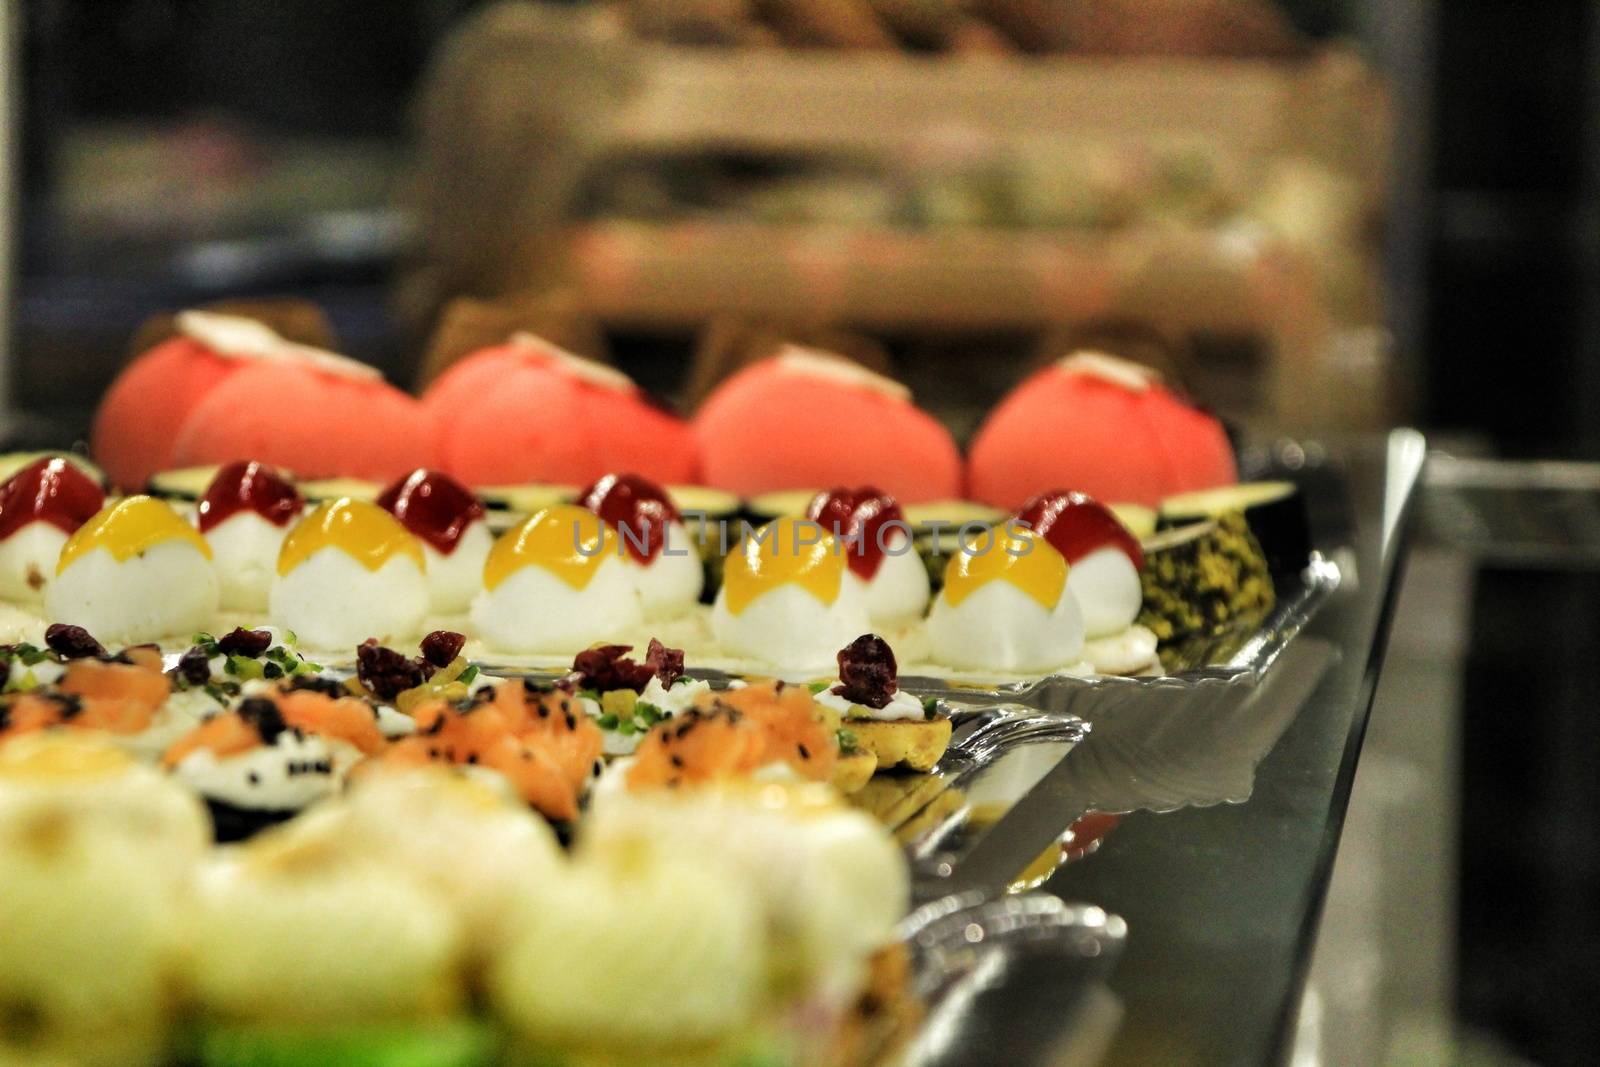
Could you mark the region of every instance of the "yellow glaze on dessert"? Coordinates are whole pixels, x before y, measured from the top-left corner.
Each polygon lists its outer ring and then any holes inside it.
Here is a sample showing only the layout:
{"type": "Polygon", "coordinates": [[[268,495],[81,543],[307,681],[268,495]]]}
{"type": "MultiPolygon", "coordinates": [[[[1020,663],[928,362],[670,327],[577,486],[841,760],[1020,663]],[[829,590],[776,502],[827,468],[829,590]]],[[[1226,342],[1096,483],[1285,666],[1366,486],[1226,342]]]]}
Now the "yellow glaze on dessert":
{"type": "Polygon", "coordinates": [[[425,571],[425,562],[420,543],[394,517],[375,504],[344,497],[320,505],[296,524],[285,538],[278,559],[277,568],[279,575],[286,575],[319,551],[328,547],[337,548],[370,571],[377,571],[390,559],[397,555],[406,555],[425,571]]]}
{"type": "Polygon", "coordinates": [[[121,749],[96,739],[47,733],[38,733],[15,739],[0,748],[0,780],[40,783],[59,781],[82,781],[110,777],[124,772],[134,765],[134,759],[121,749]]]}
{"type": "Polygon", "coordinates": [[[956,606],[978,589],[996,580],[1005,580],[1036,601],[1047,611],[1055,609],[1064,590],[1069,568],[1063,556],[1043,538],[1020,526],[994,530],[965,544],[955,554],[946,568],[943,594],[951,607],[956,606]]]}
{"type": "Polygon", "coordinates": [[[793,584],[810,593],[823,603],[831,605],[838,597],[846,567],[845,555],[834,537],[813,521],[784,516],[770,522],[742,541],[726,559],[724,575],[724,591],[728,613],[737,616],[761,594],[783,585],[793,584]]]}
{"type": "Polygon", "coordinates": [[[184,541],[192,545],[208,559],[212,556],[209,546],[193,527],[182,519],[167,503],[145,495],[137,495],[126,498],[101,510],[73,534],[63,546],[57,565],[57,574],[63,572],[71,563],[97,549],[106,548],[120,563],[161,543],[173,540],[184,541]]]}
{"type": "Polygon", "coordinates": [[[620,537],[593,512],[573,505],[562,504],[548,507],[536,512],[501,536],[490,551],[484,568],[484,586],[491,591],[512,574],[527,566],[536,565],[548,571],[577,591],[585,589],[605,559],[620,552],[620,537]]]}

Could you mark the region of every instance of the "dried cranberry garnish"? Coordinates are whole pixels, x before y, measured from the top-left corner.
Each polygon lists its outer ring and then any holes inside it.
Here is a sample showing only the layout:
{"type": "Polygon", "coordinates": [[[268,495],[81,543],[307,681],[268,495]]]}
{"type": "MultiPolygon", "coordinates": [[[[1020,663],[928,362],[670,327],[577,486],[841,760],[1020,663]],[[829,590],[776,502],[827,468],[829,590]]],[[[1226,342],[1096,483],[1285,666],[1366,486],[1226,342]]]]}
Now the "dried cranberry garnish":
{"type": "Polygon", "coordinates": [[[422,658],[434,668],[444,668],[454,661],[461,653],[466,640],[464,635],[457,632],[438,630],[430,633],[423,638],[421,644],[422,658]]]}
{"type": "Polygon", "coordinates": [[[219,639],[217,643],[220,651],[226,655],[241,655],[252,658],[258,657],[265,653],[272,643],[272,634],[266,630],[249,630],[239,627],[219,639]]]}
{"type": "Polygon", "coordinates": [[[203,686],[209,682],[211,676],[209,658],[203,650],[197,646],[191,648],[180,657],[177,666],[177,671],[191,686],[203,686]]]}
{"type": "Polygon", "coordinates": [[[645,663],[651,668],[663,687],[670,688],[684,673],[684,653],[682,649],[676,649],[665,646],[657,638],[652,638],[648,647],[645,663]]]}
{"type": "Polygon", "coordinates": [[[66,659],[75,659],[102,656],[106,654],[106,649],[81,626],[56,623],[49,626],[45,633],[45,642],[50,649],[66,659]]]}
{"type": "Polygon", "coordinates": [[[369,639],[357,647],[357,676],[366,687],[382,699],[393,700],[399,693],[422,684],[432,671],[425,671],[423,661],[403,655],[396,651],[379,645],[376,639],[369,639]]]}
{"type": "Polygon", "coordinates": [[[837,656],[841,684],[832,688],[832,692],[855,704],[876,709],[886,707],[897,690],[897,663],[889,644],[876,634],[864,634],[840,651],[837,656]]]}
{"type": "Polygon", "coordinates": [[[573,670],[578,677],[579,687],[602,693],[617,690],[641,691],[656,672],[652,666],[640,664],[625,656],[632,646],[626,645],[600,645],[580,652],[574,659],[573,670]]]}

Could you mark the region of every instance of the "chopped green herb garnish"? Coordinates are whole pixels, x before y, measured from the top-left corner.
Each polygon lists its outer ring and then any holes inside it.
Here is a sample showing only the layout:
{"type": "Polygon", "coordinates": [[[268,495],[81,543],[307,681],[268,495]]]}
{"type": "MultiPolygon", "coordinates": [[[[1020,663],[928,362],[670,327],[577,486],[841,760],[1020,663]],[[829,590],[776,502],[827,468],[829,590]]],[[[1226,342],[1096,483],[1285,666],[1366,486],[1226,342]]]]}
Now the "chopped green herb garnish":
{"type": "Polygon", "coordinates": [[[461,672],[455,680],[465,685],[469,686],[477,679],[480,672],[477,665],[471,665],[461,672]]]}
{"type": "Polygon", "coordinates": [[[617,716],[613,714],[606,714],[598,717],[596,721],[598,726],[604,730],[617,730],[619,725],[619,721],[617,716]]]}
{"type": "Polygon", "coordinates": [[[830,681],[809,682],[807,687],[812,694],[819,694],[825,690],[829,689],[834,684],[830,681]]]}
{"type": "Polygon", "coordinates": [[[837,742],[841,753],[846,755],[853,754],[857,749],[858,743],[856,735],[850,730],[841,728],[837,732],[837,742]]]}
{"type": "Polygon", "coordinates": [[[927,697],[922,702],[923,715],[925,719],[930,719],[936,717],[938,710],[938,700],[934,697],[927,697]]]}
{"type": "Polygon", "coordinates": [[[260,679],[266,677],[264,666],[261,662],[251,657],[235,654],[227,657],[224,667],[225,673],[247,679],[260,679]]]}
{"type": "Polygon", "coordinates": [[[14,655],[26,666],[34,666],[49,659],[50,655],[48,651],[29,644],[18,644],[14,650],[14,655]]]}

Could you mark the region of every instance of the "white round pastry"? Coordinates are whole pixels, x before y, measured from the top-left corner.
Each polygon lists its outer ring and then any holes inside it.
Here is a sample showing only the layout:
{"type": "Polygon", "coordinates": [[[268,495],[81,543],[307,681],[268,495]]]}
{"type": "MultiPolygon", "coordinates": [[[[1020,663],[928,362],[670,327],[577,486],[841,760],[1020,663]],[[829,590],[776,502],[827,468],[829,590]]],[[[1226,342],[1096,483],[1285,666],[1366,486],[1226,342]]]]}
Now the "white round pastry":
{"type": "Polygon", "coordinates": [[[479,636],[495,651],[518,654],[571,654],[599,641],[616,640],[636,631],[644,621],[631,565],[622,556],[618,535],[589,510],[569,505],[558,505],[538,511],[500,537],[489,554],[483,573],[483,590],[472,603],[471,621],[479,636]]]}
{"type": "Polygon", "coordinates": [[[644,618],[648,621],[673,618],[684,614],[698,602],[703,587],[704,573],[701,560],[687,531],[681,522],[671,521],[666,524],[663,548],[652,559],[644,563],[630,559],[644,618]]]}
{"type": "MultiPolygon", "coordinates": [[[[927,610],[930,596],[930,583],[926,567],[912,546],[910,537],[901,531],[893,531],[890,536],[888,548],[872,578],[863,582],[867,611],[872,624],[880,627],[902,625],[917,619],[927,610]]],[[[862,582],[853,570],[851,580],[862,582]]]]}
{"type": "Polygon", "coordinates": [[[485,519],[473,519],[464,529],[450,552],[444,554],[427,541],[421,541],[425,557],[431,610],[437,614],[460,614],[468,610],[475,595],[481,590],[484,565],[495,539],[485,519]]]}
{"type": "Polygon", "coordinates": [[[868,955],[893,939],[894,927],[910,907],[910,878],[903,851],[880,823],[864,813],[841,805],[829,788],[812,785],[747,783],[667,795],[618,792],[599,797],[580,838],[579,852],[621,850],[647,840],[678,855],[702,857],[707,867],[725,869],[728,879],[756,890],[772,942],[778,984],[841,997],[857,989],[868,955]]]}
{"type": "Polygon", "coordinates": [[[219,587],[208,544],[167,503],[146,496],[133,496],[104,509],[67,540],[59,557],[55,579],[46,589],[45,610],[51,621],[79,625],[107,644],[136,644],[210,628],[219,608],[219,587]]]}
{"type": "Polygon", "coordinates": [[[481,953],[499,942],[509,908],[529,887],[560,873],[566,859],[550,825],[501,791],[442,767],[401,768],[377,765],[355,779],[343,802],[318,810],[339,821],[337,830],[344,847],[405,870],[443,895],[481,953]]]}
{"type": "Polygon", "coordinates": [[[1067,579],[1067,588],[1077,602],[1082,612],[1086,636],[1092,639],[1114,635],[1128,628],[1137,617],[1142,606],[1143,596],[1139,574],[1132,561],[1120,548],[1108,545],[1094,550],[1072,564],[1067,579]]]}
{"type": "Polygon", "coordinates": [[[509,934],[489,968],[490,1001],[513,1026],[534,1039],[559,1044],[627,1048],[691,1047],[732,1035],[749,1024],[762,1000],[766,955],[760,906],[752,889],[723,868],[688,853],[673,853],[645,842],[630,842],[624,847],[588,850],[563,876],[534,883],[511,913],[509,934]]]}
{"type": "MultiPolygon", "coordinates": [[[[0,863],[5,888],[0,894],[0,1002],[36,1011],[41,1034],[66,1042],[98,1033],[117,1046],[156,1029],[166,1012],[172,952],[182,933],[182,887],[210,842],[205,810],[183,788],[152,769],[140,766],[103,740],[79,734],[33,734],[0,745],[0,863]]],[[[50,1062],[41,1049],[32,1050],[38,1058],[16,1062],[50,1062]]],[[[6,1038],[0,1038],[0,1059],[7,1055],[6,1038]]],[[[90,1062],[75,1056],[61,1062],[90,1062]]]]}
{"type": "Polygon", "coordinates": [[[68,538],[67,534],[50,522],[36,521],[27,524],[0,542],[0,598],[23,604],[35,604],[42,601],[44,592],[54,575],[61,550],[68,538]]]}
{"type": "Polygon", "coordinates": [[[305,648],[346,653],[369,637],[392,643],[419,633],[428,609],[429,597],[422,546],[393,517],[374,504],[343,498],[320,505],[294,526],[284,541],[269,596],[269,611],[274,624],[294,631],[305,648]]]}
{"type": "Polygon", "coordinates": [[[281,574],[274,580],[269,599],[269,612],[274,623],[294,631],[308,649],[349,651],[370,637],[386,643],[419,633],[429,604],[425,574],[413,559],[396,555],[373,572],[338,548],[323,548],[287,574],[281,574]]]}
{"type": "Polygon", "coordinates": [[[203,534],[211,549],[220,584],[221,607],[230,612],[258,614],[267,610],[269,594],[287,528],[274,524],[253,511],[240,510],[203,534]]]}
{"type": "Polygon", "coordinates": [[[188,988],[199,1007],[227,1017],[301,1022],[410,1019],[452,1009],[459,999],[460,932],[448,906],[434,893],[405,871],[343,853],[338,842],[315,825],[290,824],[220,856],[200,874],[186,915],[188,988]]]}
{"type": "Polygon", "coordinates": [[[823,672],[833,666],[839,649],[871,629],[862,582],[847,579],[848,567],[838,540],[808,519],[781,518],[768,523],[729,554],[724,569],[724,581],[712,610],[712,625],[717,640],[727,654],[757,659],[788,671],[823,672]]]}
{"type": "Polygon", "coordinates": [[[1079,662],[1086,634],[1079,603],[1066,590],[1069,569],[1063,557],[1041,537],[1027,530],[1016,529],[989,537],[986,548],[981,544],[957,550],[947,567],[944,586],[930,613],[927,630],[934,661],[961,670],[1007,673],[1042,673],[1079,662]]]}

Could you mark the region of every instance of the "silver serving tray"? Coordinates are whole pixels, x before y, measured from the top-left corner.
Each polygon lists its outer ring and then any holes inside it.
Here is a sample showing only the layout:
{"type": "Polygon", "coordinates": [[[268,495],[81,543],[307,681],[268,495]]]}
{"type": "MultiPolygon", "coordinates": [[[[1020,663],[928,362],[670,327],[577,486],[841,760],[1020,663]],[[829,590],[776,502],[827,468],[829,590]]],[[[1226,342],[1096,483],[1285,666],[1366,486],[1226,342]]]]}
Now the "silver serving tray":
{"type": "Polygon", "coordinates": [[[1010,704],[1057,714],[1074,715],[1090,723],[1118,714],[1129,705],[1166,707],[1169,714],[1179,713],[1176,703],[1188,708],[1237,701],[1239,694],[1257,686],[1295,638],[1338,587],[1342,570],[1333,560],[1316,553],[1297,580],[1281,591],[1275,608],[1257,625],[1244,624],[1185,650],[1192,659],[1208,665],[1171,674],[1135,677],[1050,675],[1042,678],[984,686],[932,677],[901,676],[900,687],[914,694],[966,705],[1010,704]]]}
{"type": "Polygon", "coordinates": [[[919,908],[900,925],[901,937],[912,953],[913,991],[926,1008],[926,1017],[904,1047],[885,1061],[886,1067],[1046,1067],[1098,1063],[1121,1017],[1120,1005],[1105,985],[1126,939],[1126,925],[1118,917],[1091,906],[1068,904],[1049,894],[1032,892],[995,897],[973,892],[944,897],[919,908]]]}

